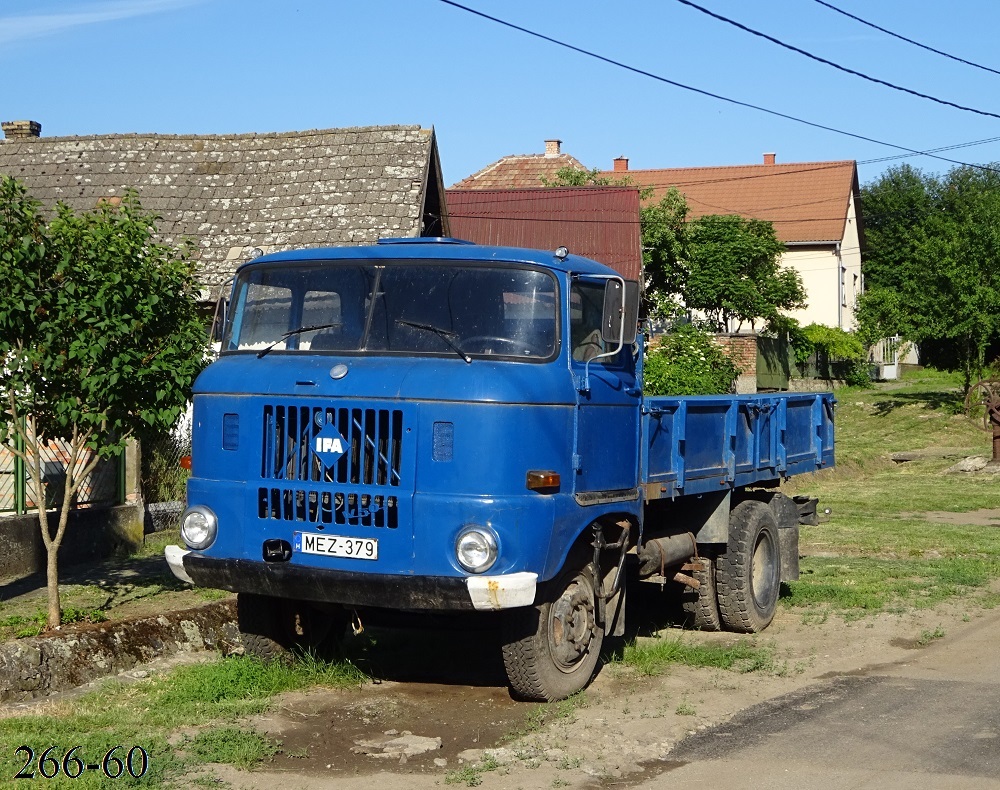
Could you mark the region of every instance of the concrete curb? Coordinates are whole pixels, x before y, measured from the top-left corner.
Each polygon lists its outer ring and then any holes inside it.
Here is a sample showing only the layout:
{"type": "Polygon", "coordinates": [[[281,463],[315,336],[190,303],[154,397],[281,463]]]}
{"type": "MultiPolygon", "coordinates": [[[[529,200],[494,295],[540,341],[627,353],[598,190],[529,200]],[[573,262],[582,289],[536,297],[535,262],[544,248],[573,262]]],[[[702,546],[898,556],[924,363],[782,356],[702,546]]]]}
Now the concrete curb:
{"type": "Polygon", "coordinates": [[[98,678],[119,673],[155,658],[188,651],[234,647],[240,644],[236,620],[235,600],[226,600],[161,615],[99,625],[67,633],[12,641],[0,645],[0,702],[23,701],[75,688],[98,678]]]}

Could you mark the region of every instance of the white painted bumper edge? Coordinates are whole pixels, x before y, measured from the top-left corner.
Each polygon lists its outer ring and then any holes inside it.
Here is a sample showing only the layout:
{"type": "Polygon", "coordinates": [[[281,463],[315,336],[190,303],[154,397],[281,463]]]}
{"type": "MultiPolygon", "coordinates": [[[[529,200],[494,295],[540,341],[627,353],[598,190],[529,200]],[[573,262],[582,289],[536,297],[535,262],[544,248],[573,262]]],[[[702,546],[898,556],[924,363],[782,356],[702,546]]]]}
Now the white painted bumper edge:
{"type": "Polygon", "coordinates": [[[532,572],[520,572],[511,574],[494,576],[475,576],[466,578],[467,587],[474,609],[481,611],[491,611],[533,605],[538,575],[532,572]]]}
{"type": "Polygon", "coordinates": [[[167,545],[164,550],[164,554],[167,562],[170,569],[177,578],[188,583],[194,583],[186,571],[183,565],[183,557],[190,552],[176,545],[167,545]]]}

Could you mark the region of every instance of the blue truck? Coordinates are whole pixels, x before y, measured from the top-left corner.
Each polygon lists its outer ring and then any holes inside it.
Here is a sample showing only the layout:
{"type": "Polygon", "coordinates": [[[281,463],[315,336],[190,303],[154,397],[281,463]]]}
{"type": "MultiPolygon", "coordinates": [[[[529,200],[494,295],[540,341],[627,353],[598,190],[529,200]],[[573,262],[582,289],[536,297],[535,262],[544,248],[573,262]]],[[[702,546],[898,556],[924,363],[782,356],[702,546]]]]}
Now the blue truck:
{"type": "Polygon", "coordinates": [[[364,613],[493,612],[511,690],[518,698],[555,701],[585,687],[597,669],[604,637],[623,634],[627,578],[674,587],[692,626],[755,633],[772,622],[781,581],[797,578],[799,525],[815,522],[816,500],[781,494],[782,479],[834,465],[833,395],[827,393],[651,397],[643,391],[644,336],[637,332],[638,284],[594,261],[570,253],[473,245],[456,239],[385,239],[373,246],[297,250],[262,256],[238,268],[226,314],[219,358],[201,374],[195,385],[191,476],[181,530],[184,546],[168,546],[165,557],[176,576],[197,585],[235,591],[242,642],[248,652],[269,659],[337,637],[364,613]]]}

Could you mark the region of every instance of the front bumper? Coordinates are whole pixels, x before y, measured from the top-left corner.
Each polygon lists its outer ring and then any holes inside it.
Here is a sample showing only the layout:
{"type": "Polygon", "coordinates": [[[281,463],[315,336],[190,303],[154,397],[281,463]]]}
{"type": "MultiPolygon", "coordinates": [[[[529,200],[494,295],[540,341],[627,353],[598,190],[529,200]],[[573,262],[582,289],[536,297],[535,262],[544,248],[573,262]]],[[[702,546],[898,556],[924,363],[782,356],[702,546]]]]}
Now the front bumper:
{"type": "Polygon", "coordinates": [[[451,577],[379,574],[311,568],[306,566],[239,559],[215,559],[175,546],[166,546],[165,557],[176,578],[201,586],[285,598],[359,606],[419,610],[464,610],[491,611],[533,605],[537,588],[537,574],[526,572],[489,576],[451,577]]]}

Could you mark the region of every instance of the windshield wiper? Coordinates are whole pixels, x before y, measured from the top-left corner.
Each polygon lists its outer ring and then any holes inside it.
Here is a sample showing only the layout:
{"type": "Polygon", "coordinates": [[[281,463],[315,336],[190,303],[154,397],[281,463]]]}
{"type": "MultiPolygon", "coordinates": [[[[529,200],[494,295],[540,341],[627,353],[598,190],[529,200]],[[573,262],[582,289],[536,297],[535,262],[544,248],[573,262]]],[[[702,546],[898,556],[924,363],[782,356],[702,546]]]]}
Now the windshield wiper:
{"type": "Polygon", "coordinates": [[[419,323],[403,319],[396,319],[395,323],[434,333],[440,337],[467,363],[472,363],[472,358],[463,351],[451,338],[457,337],[457,333],[451,332],[429,324],[419,323]]]}
{"type": "Polygon", "coordinates": [[[267,346],[259,351],[256,355],[258,359],[263,357],[272,350],[280,343],[292,336],[312,331],[341,327],[341,322],[300,327],[289,331],[283,334],[277,339],[267,346]]]}

